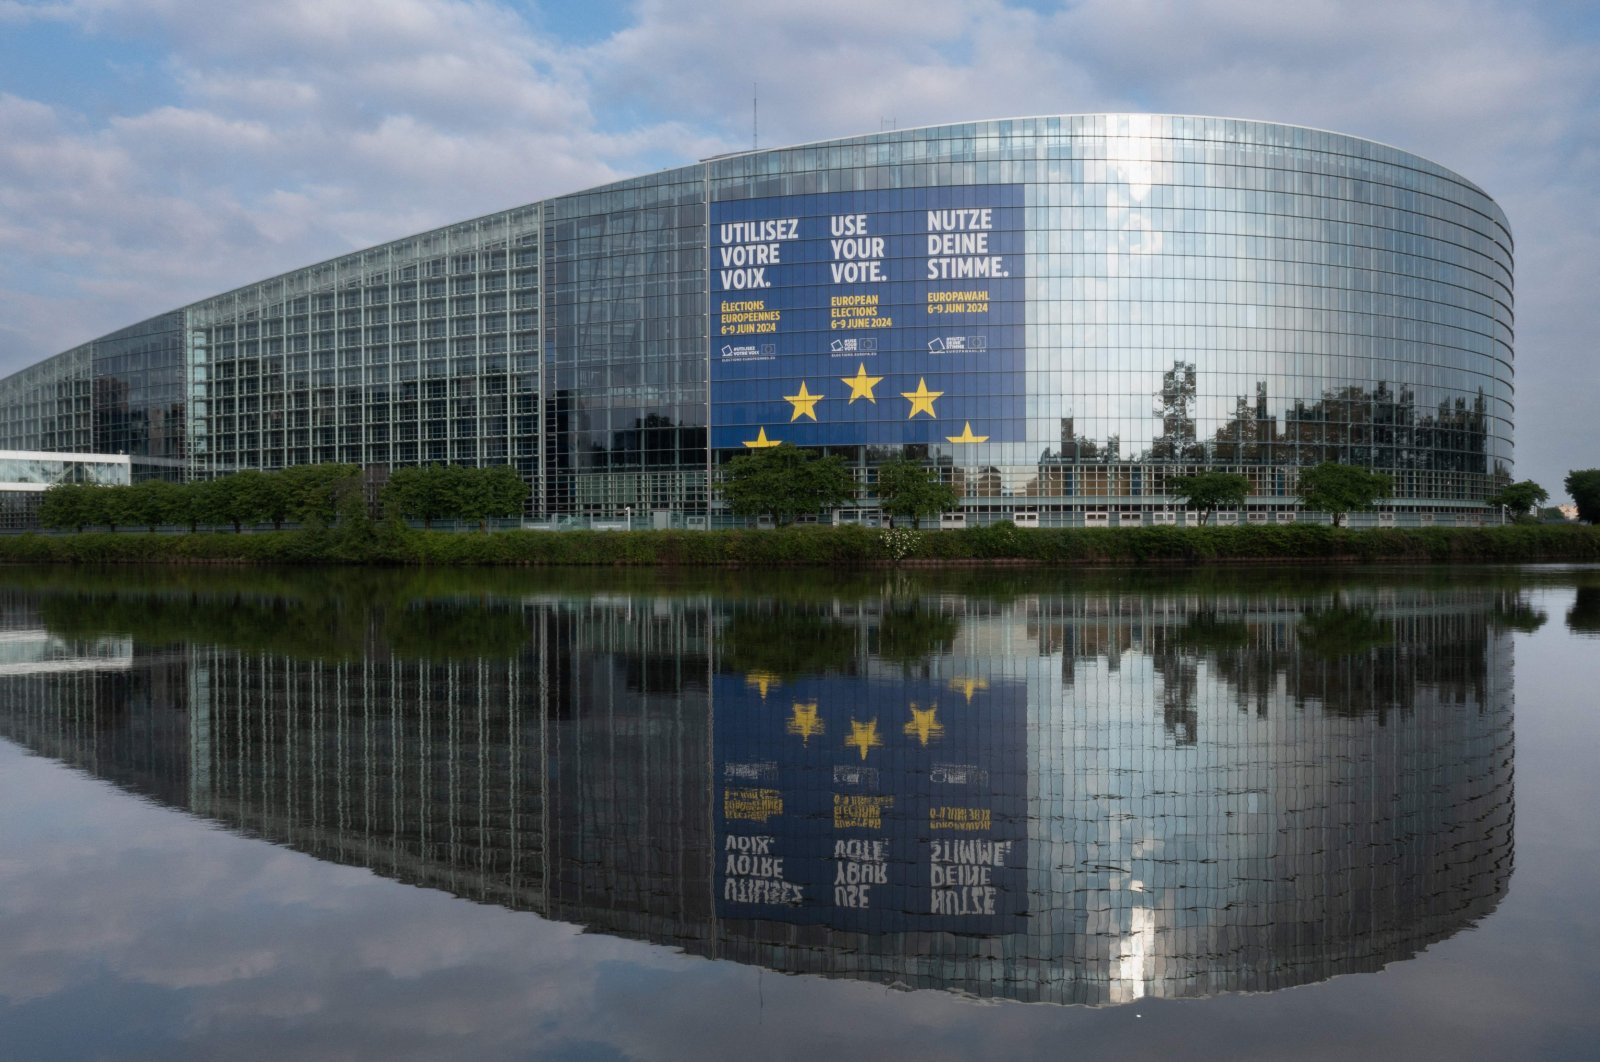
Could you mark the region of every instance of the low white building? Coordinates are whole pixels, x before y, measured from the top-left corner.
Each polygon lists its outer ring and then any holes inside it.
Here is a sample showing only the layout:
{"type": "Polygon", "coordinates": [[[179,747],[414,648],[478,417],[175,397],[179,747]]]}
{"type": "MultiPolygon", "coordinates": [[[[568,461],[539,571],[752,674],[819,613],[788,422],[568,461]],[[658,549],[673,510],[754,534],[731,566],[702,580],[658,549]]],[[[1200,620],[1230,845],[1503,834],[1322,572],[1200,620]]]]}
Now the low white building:
{"type": "Polygon", "coordinates": [[[131,483],[131,464],[128,455],[58,452],[0,450],[0,532],[36,528],[39,504],[44,492],[57,483],[79,483],[103,485],[125,485],[131,483]]]}

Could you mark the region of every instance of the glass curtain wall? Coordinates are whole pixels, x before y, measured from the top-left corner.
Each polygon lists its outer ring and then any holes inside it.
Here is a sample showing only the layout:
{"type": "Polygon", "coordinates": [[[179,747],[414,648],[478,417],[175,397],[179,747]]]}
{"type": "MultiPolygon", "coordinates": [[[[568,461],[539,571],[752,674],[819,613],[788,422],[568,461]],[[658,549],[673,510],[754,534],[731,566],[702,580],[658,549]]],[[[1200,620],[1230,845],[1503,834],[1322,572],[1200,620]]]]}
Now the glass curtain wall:
{"type": "Polygon", "coordinates": [[[92,344],[93,400],[93,452],[126,455],[132,457],[134,479],[182,479],[187,459],[186,402],[184,379],[183,311],[173,311],[103,337],[92,344]]]}
{"type": "Polygon", "coordinates": [[[1512,455],[1512,240],[1502,211],[1473,184],[1425,160],[1371,142],[1310,129],[1231,120],[1140,115],[1103,115],[1002,121],[914,130],[745,155],[708,164],[713,203],[850,192],[867,205],[884,189],[1020,184],[1026,189],[1026,382],[1023,400],[1004,407],[1017,422],[987,429],[994,442],[935,441],[925,450],[973,506],[1141,507],[1162,498],[1170,474],[1224,468],[1250,477],[1256,502],[1292,502],[1296,469],[1330,460],[1364,466],[1393,475],[1397,499],[1476,504],[1510,475],[1512,455]]]}
{"type": "Polygon", "coordinates": [[[1171,475],[1204,469],[1239,471],[1252,481],[1251,518],[1292,517],[1298,470],[1328,460],[1364,466],[1394,477],[1394,509],[1471,514],[1512,474],[1513,243],[1504,214],[1483,191],[1445,168],[1393,148],[1325,131],[1233,119],[1091,114],[940,126],[729,156],[456,224],[256,283],[106,336],[0,381],[0,441],[18,448],[129,453],[136,475],[204,476],[333,460],[378,469],[422,463],[514,464],[534,488],[530,510],[548,515],[709,514],[708,474],[776,427],[847,457],[870,489],[878,461],[901,453],[933,463],[979,521],[1031,510],[1073,523],[1098,510],[1172,519],[1171,475]],[[1004,279],[945,290],[919,271],[937,263],[916,247],[930,235],[1007,266],[1004,279]],[[981,323],[965,351],[950,347],[935,309],[981,323]],[[838,275],[859,278],[833,323],[795,325],[843,289],[838,275]],[[879,275],[912,293],[892,321],[870,292],[879,275]],[[789,221],[815,230],[785,250],[762,234],[789,221]],[[722,285],[766,281],[779,288],[729,297],[722,285]],[[979,229],[936,233],[934,212],[979,229]],[[753,342],[725,339],[731,311],[753,342]],[[733,386],[721,375],[729,358],[745,358],[733,386]],[[909,359],[925,348],[939,355],[921,372],[909,359]],[[862,227],[889,225],[887,249],[862,227]],[[903,361],[871,356],[881,340],[903,361]]]}
{"type": "Polygon", "coordinates": [[[93,448],[92,400],[90,366],[91,345],[84,345],[59,354],[0,381],[0,446],[9,449],[86,452],[93,448]]]}
{"type": "Polygon", "coordinates": [[[533,482],[539,469],[539,208],[535,205],[466,222],[301,270],[197,304],[190,312],[191,386],[206,399],[194,418],[195,473],[203,477],[248,468],[274,469],[296,464],[338,462],[380,467],[441,463],[472,465],[511,464],[533,482]]]}
{"type": "Polygon", "coordinates": [[[642,510],[704,513],[707,506],[707,413],[705,188],[701,167],[691,167],[551,201],[547,206],[546,254],[550,276],[546,289],[547,457],[547,511],[609,517],[642,510]]]}

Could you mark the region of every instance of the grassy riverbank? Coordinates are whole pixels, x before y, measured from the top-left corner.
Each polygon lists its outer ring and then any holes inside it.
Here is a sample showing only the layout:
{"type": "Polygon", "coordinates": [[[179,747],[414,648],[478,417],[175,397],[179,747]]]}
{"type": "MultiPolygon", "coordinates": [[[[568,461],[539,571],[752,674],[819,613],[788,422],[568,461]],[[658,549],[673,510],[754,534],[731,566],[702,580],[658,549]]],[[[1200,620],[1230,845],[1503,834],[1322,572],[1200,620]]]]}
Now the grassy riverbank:
{"type": "Polygon", "coordinates": [[[346,529],[244,533],[151,534],[135,532],[0,536],[0,563],[179,564],[292,564],[759,567],[807,566],[868,567],[891,563],[924,564],[1012,563],[1054,565],[1209,562],[1507,563],[1600,560],[1600,527],[1527,525],[1474,529],[1390,529],[1354,531],[1316,525],[1114,529],[1023,529],[1003,523],[984,528],[906,533],[896,543],[882,532],[856,527],[806,527],[753,531],[524,532],[446,533],[367,525],[346,529]]]}

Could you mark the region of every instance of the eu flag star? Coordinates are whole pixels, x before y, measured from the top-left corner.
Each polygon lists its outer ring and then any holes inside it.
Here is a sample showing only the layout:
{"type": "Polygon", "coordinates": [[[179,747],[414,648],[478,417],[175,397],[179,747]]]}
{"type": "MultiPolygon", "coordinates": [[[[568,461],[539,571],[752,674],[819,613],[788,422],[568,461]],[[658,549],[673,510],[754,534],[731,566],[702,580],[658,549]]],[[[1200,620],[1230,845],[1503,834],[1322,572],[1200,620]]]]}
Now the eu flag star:
{"type": "Polygon", "coordinates": [[[962,434],[955,436],[946,436],[947,440],[954,444],[975,444],[985,442],[990,437],[986,435],[974,435],[971,428],[970,421],[966,421],[962,434]]]}
{"type": "Polygon", "coordinates": [[[767,437],[763,426],[759,429],[758,436],[755,440],[747,440],[743,441],[743,446],[747,448],[762,448],[775,447],[781,445],[781,440],[772,440],[767,437]]]}
{"type": "Polygon", "coordinates": [[[875,718],[865,723],[860,723],[853,719],[850,721],[851,735],[844,743],[848,746],[852,746],[859,749],[861,759],[866,760],[869,748],[882,746],[882,742],[878,734],[877,721],[875,718]]]}
{"type": "Polygon", "coordinates": [[[791,403],[794,407],[791,419],[791,423],[803,415],[807,416],[815,422],[817,418],[814,408],[816,404],[823,396],[810,394],[805,382],[803,380],[798,394],[785,396],[785,400],[791,403]]]}
{"type": "Polygon", "coordinates": [[[859,398],[864,398],[870,402],[876,403],[873,388],[882,381],[883,377],[874,377],[866,375],[864,361],[858,364],[858,372],[854,378],[839,378],[851,388],[851,394],[847,404],[851,404],[859,398]]]}
{"type": "Polygon", "coordinates": [[[911,402],[911,407],[907,420],[914,418],[919,412],[926,412],[930,418],[938,419],[933,404],[936,399],[943,396],[943,392],[928,391],[924,378],[919,377],[918,389],[914,392],[902,392],[902,396],[911,402]]]}
{"type": "Polygon", "coordinates": [[[959,676],[951,680],[949,687],[953,690],[963,693],[967,704],[971,705],[972,697],[975,692],[987,690],[989,688],[987,680],[981,677],[959,676]]]}
{"type": "Polygon", "coordinates": [[[818,718],[818,704],[814,702],[803,704],[795,701],[792,707],[792,714],[786,725],[786,733],[801,736],[803,744],[808,745],[810,736],[824,733],[825,726],[818,718]]]}
{"type": "Polygon", "coordinates": [[[917,737],[922,747],[926,748],[931,740],[937,740],[943,736],[944,727],[936,720],[937,704],[932,704],[925,710],[919,709],[914,701],[910,706],[912,720],[903,726],[903,731],[906,735],[917,737]]]}

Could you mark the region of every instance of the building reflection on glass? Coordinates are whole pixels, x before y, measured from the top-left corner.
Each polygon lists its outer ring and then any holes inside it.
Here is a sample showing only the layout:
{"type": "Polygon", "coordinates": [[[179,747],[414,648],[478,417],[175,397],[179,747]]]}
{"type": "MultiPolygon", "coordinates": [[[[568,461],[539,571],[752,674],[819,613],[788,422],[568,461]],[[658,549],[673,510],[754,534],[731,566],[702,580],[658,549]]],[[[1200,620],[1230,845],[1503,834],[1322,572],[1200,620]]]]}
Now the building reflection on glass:
{"type": "Polygon", "coordinates": [[[1379,586],[1326,592],[1084,592],[991,598],[904,591],[785,604],[755,598],[537,595],[466,604],[435,598],[377,606],[359,622],[291,600],[5,593],[0,655],[17,666],[0,667],[0,735],[248,834],[395,878],[617,934],[765,967],[1018,1000],[1094,1003],[1277,989],[1400,961],[1491,912],[1513,870],[1511,630],[1527,607],[1508,591],[1379,586]],[[124,613],[143,624],[131,649],[125,641],[124,613]]]}

